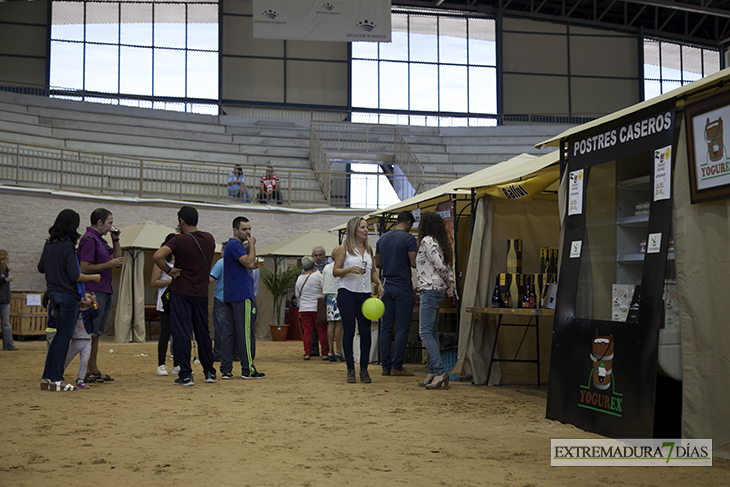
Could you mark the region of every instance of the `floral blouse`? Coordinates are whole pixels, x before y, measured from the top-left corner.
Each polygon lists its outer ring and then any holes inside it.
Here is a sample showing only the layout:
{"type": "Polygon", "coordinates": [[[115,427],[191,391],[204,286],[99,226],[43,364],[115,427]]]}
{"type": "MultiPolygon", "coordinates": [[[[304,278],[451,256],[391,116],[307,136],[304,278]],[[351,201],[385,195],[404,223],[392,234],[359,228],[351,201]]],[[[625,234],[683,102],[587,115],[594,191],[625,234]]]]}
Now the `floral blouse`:
{"type": "Polygon", "coordinates": [[[420,289],[443,291],[447,290],[449,283],[454,281],[453,271],[450,265],[445,264],[443,253],[439,245],[430,235],[423,238],[420,244],[416,259],[416,265],[419,290],[420,289]]]}

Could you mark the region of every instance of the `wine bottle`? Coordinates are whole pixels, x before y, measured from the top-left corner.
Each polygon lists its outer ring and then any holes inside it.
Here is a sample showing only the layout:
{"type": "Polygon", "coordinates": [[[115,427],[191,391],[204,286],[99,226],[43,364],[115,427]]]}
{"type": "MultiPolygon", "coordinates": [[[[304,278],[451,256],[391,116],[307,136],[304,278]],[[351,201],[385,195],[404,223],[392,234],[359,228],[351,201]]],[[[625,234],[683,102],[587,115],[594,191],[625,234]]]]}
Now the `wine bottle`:
{"type": "Polygon", "coordinates": [[[505,278],[504,286],[503,305],[504,308],[511,308],[511,302],[510,285],[507,283],[509,274],[504,274],[505,278]]]}
{"type": "Polygon", "coordinates": [[[530,276],[528,275],[526,276],[525,277],[525,284],[523,298],[521,303],[521,307],[524,308],[530,308],[530,291],[531,293],[530,276]]]}
{"type": "Polygon", "coordinates": [[[494,292],[492,298],[491,307],[495,308],[499,308],[502,305],[500,296],[499,287],[499,275],[497,275],[496,278],[496,282],[494,292]]]}
{"type": "MultiPolygon", "coordinates": [[[[536,301],[535,284],[533,281],[531,287],[530,285],[530,290],[528,298],[529,304],[529,308],[536,308],[536,301]]],[[[532,281],[533,276],[530,276],[530,277],[532,281]]]]}

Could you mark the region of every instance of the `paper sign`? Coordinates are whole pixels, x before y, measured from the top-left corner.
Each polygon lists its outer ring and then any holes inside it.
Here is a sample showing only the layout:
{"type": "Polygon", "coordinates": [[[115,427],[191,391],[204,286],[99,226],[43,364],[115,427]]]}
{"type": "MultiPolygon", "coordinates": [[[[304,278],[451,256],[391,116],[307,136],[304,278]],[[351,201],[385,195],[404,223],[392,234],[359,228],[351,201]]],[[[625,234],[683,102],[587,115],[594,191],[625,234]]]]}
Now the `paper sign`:
{"type": "Polygon", "coordinates": [[[583,168],[581,170],[570,172],[569,179],[570,179],[569,188],[568,215],[582,214],[583,186],[583,168]]]}
{"type": "Polygon", "coordinates": [[[420,220],[420,213],[421,215],[420,209],[416,208],[418,209],[413,209],[411,212],[414,218],[414,221],[413,228],[418,228],[420,220]]]}
{"type": "Polygon", "coordinates": [[[26,296],[26,306],[41,306],[42,295],[38,294],[31,294],[26,296]]]}
{"type": "Polygon", "coordinates": [[[649,234],[647,242],[647,253],[657,253],[660,251],[661,241],[661,233],[652,233],[654,234],[649,234]]]}
{"type": "Polygon", "coordinates": [[[671,163],[671,146],[668,146],[654,151],[654,201],[656,201],[670,198],[670,185],[671,163]]]}
{"type": "Polygon", "coordinates": [[[579,258],[581,254],[582,242],[583,241],[574,241],[571,243],[570,254],[570,258],[579,258]]]}

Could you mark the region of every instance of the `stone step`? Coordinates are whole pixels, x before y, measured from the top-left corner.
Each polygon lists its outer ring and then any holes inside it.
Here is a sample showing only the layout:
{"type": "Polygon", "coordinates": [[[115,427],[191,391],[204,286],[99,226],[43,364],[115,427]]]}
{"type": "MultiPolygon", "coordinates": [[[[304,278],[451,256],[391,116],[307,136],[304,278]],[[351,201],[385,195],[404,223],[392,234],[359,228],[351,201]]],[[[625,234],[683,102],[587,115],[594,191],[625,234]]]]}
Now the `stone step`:
{"type": "Polygon", "coordinates": [[[235,135],[272,137],[309,139],[310,134],[309,129],[291,130],[283,130],[276,128],[252,126],[234,126],[226,125],[226,132],[235,135]]]}
{"type": "MultiPolygon", "coordinates": [[[[207,116],[208,123],[188,121],[179,121],[168,119],[129,116],[108,113],[88,112],[79,110],[33,106],[28,106],[28,112],[37,115],[41,118],[40,123],[48,122],[53,119],[76,120],[106,124],[113,128],[116,125],[125,125],[195,132],[225,133],[225,127],[217,124],[217,116],[207,116]]],[[[92,102],[87,105],[97,105],[92,102]]],[[[129,107],[116,107],[120,109],[129,107]]]]}
{"type": "Polygon", "coordinates": [[[162,139],[175,140],[185,140],[193,142],[203,142],[219,144],[233,144],[232,135],[206,132],[190,132],[168,129],[155,128],[126,125],[117,125],[109,126],[105,124],[74,120],[51,119],[47,124],[60,133],[61,130],[71,130],[78,133],[77,139],[85,137],[83,134],[109,133],[121,137],[129,136],[151,138],[158,140],[162,139]],[[114,129],[112,131],[104,129],[114,129]]]}
{"type": "Polygon", "coordinates": [[[246,146],[271,146],[297,148],[306,148],[308,151],[310,144],[308,138],[304,139],[300,138],[280,138],[260,137],[250,136],[234,135],[232,137],[234,143],[246,146]]]}

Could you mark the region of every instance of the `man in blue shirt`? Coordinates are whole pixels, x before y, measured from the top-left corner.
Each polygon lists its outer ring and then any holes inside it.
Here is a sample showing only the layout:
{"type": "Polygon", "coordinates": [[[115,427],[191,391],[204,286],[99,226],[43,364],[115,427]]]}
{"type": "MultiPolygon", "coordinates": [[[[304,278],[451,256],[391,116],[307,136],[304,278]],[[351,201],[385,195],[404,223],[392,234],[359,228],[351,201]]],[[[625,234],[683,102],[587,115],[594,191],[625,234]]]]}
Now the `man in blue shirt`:
{"type": "MultiPolygon", "coordinates": [[[[213,320],[214,320],[214,336],[213,357],[214,361],[221,362],[221,341],[223,325],[226,318],[226,311],[224,299],[224,277],[223,257],[226,241],[221,244],[221,257],[213,266],[209,278],[210,284],[215,282],[214,295],[213,320]]],[[[234,342],[233,360],[234,362],[239,360],[237,344],[234,342]]],[[[223,379],[233,378],[231,373],[231,377],[223,376],[223,379]]]]}
{"type": "Polygon", "coordinates": [[[398,216],[395,228],[382,236],[376,244],[375,265],[383,270],[383,283],[385,290],[382,300],[385,306],[379,340],[382,375],[413,376],[414,374],[403,367],[403,360],[409,334],[414,302],[411,268],[416,268],[417,243],[415,237],[409,233],[414,223],[414,217],[410,211],[403,211],[398,216]],[[396,333],[391,356],[391,343],[393,336],[393,327],[397,324],[396,333]]]}
{"type": "Polygon", "coordinates": [[[264,373],[258,371],[254,366],[255,350],[255,321],[256,315],[253,271],[256,267],[255,245],[256,239],[251,233],[251,225],[248,219],[244,217],[236,217],[233,221],[233,236],[226,245],[224,253],[224,299],[226,307],[226,319],[223,327],[220,370],[224,378],[232,376],[233,342],[237,342],[241,360],[242,373],[241,378],[246,379],[260,379],[265,377],[264,373]],[[250,246],[248,251],[243,247],[246,240],[250,246]]]}

